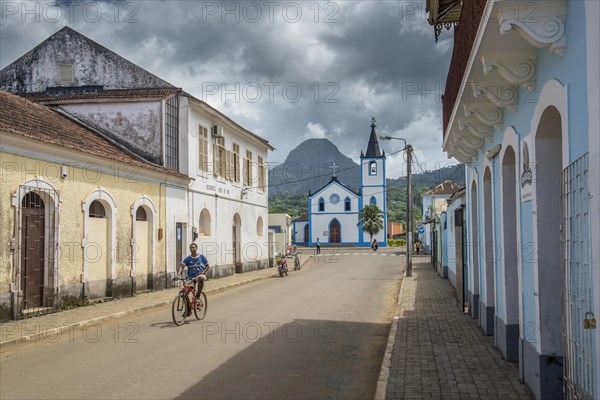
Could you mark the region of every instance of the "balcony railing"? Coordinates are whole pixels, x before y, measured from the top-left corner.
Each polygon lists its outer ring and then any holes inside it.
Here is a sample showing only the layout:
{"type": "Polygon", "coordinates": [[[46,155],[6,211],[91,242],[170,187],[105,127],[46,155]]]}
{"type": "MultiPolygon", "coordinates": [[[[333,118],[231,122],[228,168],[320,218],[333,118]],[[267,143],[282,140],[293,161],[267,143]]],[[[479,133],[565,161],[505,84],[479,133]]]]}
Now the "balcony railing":
{"type": "Polygon", "coordinates": [[[485,7],[487,0],[467,0],[463,2],[462,11],[458,25],[455,30],[454,46],[444,94],[442,98],[444,136],[458,95],[458,94],[477,32],[485,7]]]}

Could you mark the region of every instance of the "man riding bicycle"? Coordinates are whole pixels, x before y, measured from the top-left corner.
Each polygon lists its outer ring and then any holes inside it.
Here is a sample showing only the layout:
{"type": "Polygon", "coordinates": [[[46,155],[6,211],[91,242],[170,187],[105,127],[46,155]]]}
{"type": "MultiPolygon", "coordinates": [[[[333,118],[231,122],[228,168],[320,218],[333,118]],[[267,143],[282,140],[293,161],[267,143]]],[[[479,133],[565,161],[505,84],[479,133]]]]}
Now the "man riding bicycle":
{"type": "Polygon", "coordinates": [[[184,268],[187,267],[188,273],[188,278],[195,282],[196,288],[196,300],[198,300],[203,288],[207,273],[209,269],[209,265],[208,261],[204,255],[198,253],[197,244],[193,243],[189,245],[191,254],[182,260],[181,264],[178,268],[177,276],[180,278],[184,268]]]}

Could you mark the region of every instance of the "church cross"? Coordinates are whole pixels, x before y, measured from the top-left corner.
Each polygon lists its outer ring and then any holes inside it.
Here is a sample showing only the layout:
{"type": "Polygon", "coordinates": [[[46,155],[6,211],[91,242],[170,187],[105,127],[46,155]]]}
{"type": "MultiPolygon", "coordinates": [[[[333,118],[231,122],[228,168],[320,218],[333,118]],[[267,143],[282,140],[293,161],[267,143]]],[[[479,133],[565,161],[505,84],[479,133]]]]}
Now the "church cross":
{"type": "Polygon", "coordinates": [[[336,177],[336,170],[338,167],[335,163],[334,161],[330,168],[334,169],[333,170],[333,177],[336,177]]]}

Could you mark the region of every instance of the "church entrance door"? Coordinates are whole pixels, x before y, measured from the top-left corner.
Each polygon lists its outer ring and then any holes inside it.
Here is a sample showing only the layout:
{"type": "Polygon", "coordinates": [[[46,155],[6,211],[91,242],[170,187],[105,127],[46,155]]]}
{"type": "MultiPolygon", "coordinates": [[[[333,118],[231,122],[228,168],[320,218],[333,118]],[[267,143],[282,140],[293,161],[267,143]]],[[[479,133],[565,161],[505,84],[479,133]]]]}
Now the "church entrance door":
{"type": "Polygon", "coordinates": [[[339,222],[335,219],[331,221],[329,229],[329,242],[332,243],[340,243],[341,241],[341,230],[339,222]]]}

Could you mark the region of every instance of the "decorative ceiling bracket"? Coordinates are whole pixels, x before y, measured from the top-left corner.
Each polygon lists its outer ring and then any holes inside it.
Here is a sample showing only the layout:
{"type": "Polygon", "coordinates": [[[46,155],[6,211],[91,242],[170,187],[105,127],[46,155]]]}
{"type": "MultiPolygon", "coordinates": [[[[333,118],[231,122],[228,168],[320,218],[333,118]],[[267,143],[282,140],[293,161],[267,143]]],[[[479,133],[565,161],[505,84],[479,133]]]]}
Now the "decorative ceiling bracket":
{"type": "Polygon", "coordinates": [[[464,115],[468,118],[474,116],[481,122],[486,125],[491,126],[501,126],[503,122],[503,113],[501,109],[487,102],[481,102],[479,103],[469,103],[463,105],[464,111],[464,115]]]}
{"type": "Polygon", "coordinates": [[[520,34],[528,43],[537,48],[546,48],[562,57],[564,54],[566,46],[565,31],[565,19],[566,9],[564,0],[558,1],[538,1],[534,2],[514,1],[498,1],[493,4],[498,9],[498,18],[501,35],[506,35],[514,30],[520,34]]]}
{"type": "Polygon", "coordinates": [[[505,53],[490,53],[482,55],[481,59],[484,73],[486,75],[495,70],[510,84],[516,85],[520,85],[532,92],[535,88],[536,68],[536,53],[534,49],[528,51],[505,53]]]}
{"type": "Polygon", "coordinates": [[[467,160],[471,160],[477,157],[477,151],[469,151],[457,146],[452,146],[451,150],[453,154],[460,156],[462,159],[467,160]]]}
{"type": "Polygon", "coordinates": [[[482,139],[488,138],[492,136],[493,131],[493,127],[487,125],[483,125],[478,123],[471,119],[459,119],[459,130],[463,131],[467,129],[476,137],[482,139]]]}
{"type": "Polygon", "coordinates": [[[485,141],[481,138],[477,137],[467,138],[466,136],[463,135],[459,136],[455,136],[457,140],[455,140],[457,144],[462,144],[468,148],[472,150],[476,150],[482,146],[484,142],[485,141]]]}
{"type": "Polygon", "coordinates": [[[516,113],[518,109],[518,89],[514,86],[506,86],[498,84],[494,82],[483,84],[472,83],[474,99],[478,99],[482,98],[487,100],[498,107],[502,108],[506,108],[516,113]]]}

